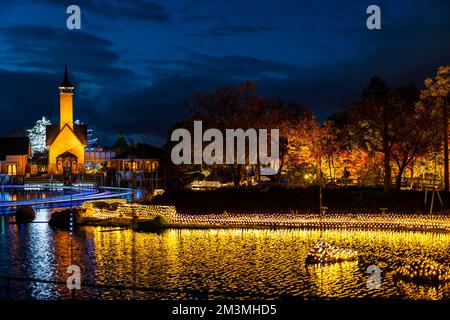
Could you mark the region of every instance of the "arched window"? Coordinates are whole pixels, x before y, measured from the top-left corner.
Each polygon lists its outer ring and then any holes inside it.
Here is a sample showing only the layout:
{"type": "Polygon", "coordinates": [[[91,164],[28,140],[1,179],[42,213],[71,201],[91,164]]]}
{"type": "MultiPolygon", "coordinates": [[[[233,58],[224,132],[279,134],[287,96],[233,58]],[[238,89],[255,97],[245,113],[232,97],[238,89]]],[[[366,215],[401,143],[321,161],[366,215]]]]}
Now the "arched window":
{"type": "Polygon", "coordinates": [[[8,170],[8,175],[17,175],[17,165],[15,164],[12,164],[8,165],[7,170],[8,168],[7,172],[8,170]]]}

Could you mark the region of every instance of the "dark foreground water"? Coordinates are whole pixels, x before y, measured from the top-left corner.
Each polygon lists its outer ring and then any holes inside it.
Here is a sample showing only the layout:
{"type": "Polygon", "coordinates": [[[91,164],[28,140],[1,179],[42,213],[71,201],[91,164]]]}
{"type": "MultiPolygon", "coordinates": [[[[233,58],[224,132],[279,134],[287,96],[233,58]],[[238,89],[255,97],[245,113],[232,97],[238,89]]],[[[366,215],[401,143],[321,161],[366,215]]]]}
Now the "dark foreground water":
{"type": "MultiPolygon", "coordinates": [[[[120,299],[187,298],[191,299],[238,298],[268,299],[286,295],[307,298],[381,297],[386,298],[429,299],[450,299],[450,286],[433,287],[413,285],[393,280],[393,273],[399,266],[415,257],[429,257],[450,266],[450,234],[440,234],[415,232],[314,230],[244,230],[240,229],[206,230],[168,230],[160,234],[144,233],[106,228],[84,227],[75,232],[73,243],[73,262],[81,267],[82,277],[82,289],[76,292],[75,299],[120,299]],[[308,250],[321,238],[341,246],[358,250],[361,254],[359,261],[320,266],[306,266],[304,262],[308,250]],[[368,290],[366,268],[373,263],[383,270],[381,289],[368,290]]],[[[45,223],[22,225],[9,224],[10,218],[0,217],[0,275],[66,282],[67,277],[66,270],[71,263],[70,236],[68,232],[53,230],[45,223]]],[[[61,284],[0,280],[0,299],[68,299],[72,296],[66,286],[61,284]]],[[[46,221],[48,217],[47,211],[40,211],[36,221],[46,221]]]]}

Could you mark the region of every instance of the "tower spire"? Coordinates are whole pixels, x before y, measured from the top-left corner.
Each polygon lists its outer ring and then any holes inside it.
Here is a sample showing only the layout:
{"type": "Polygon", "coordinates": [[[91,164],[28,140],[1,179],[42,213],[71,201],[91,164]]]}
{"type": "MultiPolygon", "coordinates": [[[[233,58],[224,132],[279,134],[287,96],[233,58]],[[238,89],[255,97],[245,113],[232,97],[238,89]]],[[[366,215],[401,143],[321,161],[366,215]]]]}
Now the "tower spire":
{"type": "Polygon", "coordinates": [[[73,129],[73,90],[74,88],[69,79],[67,64],[66,62],[65,67],[65,74],[63,82],[59,85],[60,105],[60,131],[66,125],[73,129]]]}
{"type": "Polygon", "coordinates": [[[65,73],[63,82],[60,84],[59,88],[62,89],[72,89],[74,88],[69,79],[67,63],[66,61],[65,66],[65,73]]]}

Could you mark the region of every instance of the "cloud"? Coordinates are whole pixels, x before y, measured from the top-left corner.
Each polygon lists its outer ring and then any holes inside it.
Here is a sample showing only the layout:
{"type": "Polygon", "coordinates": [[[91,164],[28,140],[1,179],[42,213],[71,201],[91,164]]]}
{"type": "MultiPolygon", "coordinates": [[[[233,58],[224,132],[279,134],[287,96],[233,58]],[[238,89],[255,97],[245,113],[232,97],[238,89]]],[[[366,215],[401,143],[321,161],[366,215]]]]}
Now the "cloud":
{"type": "Polygon", "coordinates": [[[149,60],[150,70],[156,74],[163,74],[171,76],[175,74],[180,74],[184,76],[204,76],[208,78],[215,77],[226,79],[232,79],[239,80],[260,78],[266,76],[270,73],[279,77],[287,77],[291,74],[303,69],[300,67],[269,59],[259,59],[251,56],[235,55],[218,56],[194,52],[189,52],[183,59],[175,60],[164,59],[160,60],[149,60]],[[164,69],[166,66],[170,66],[170,68],[164,69]]]}
{"type": "MultiPolygon", "coordinates": [[[[184,102],[191,98],[193,94],[199,91],[209,91],[221,86],[231,84],[238,84],[243,81],[254,80],[258,83],[276,83],[281,79],[290,79],[299,74],[313,71],[275,61],[243,56],[215,56],[198,53],[191,53],[185,59],[177,60],[153,60],[149,62],[152,71],[156,70],[158,75],[149,87],[132,93],[113,97],[107,107],[113,116],[103,125],[103,129],[107,131],[116,130],[121,130],[133,135],[138,135],[149,133],[156,137],[160,137],[159,144],[164,142],[168,128],[188,115],[184,102]],[[170,70],[164,69],[167,65],[171,66],[170,70]]],[[[92,120],[99,123],[101,118],[92,120]]],[[[277,96],[277,93],[272,91],[273,96],[277,96]]],[[[297,94],[295,98],[301,98],[297,94]]]]}
{"type": "MultiPolygon", "coordinates": [[[[0,110],[4,116],[1,130],[5,132],[12,128],[28,125],[43,115],[58,116],[57,86],[61,80],[64,62],[68,60],[72,83],[76,84],[75,99],[76,116],[98,131],[110,145],[116,131],[121,130],[134,137],[142,136],[156,144],[162,143],[170,126],[188,114],[183,102],[198,91],[208,91],[220,86],[250,80],[255,81],[261,94],[274,98],[278,97],[308,105],[323,119],[341,107],[357,98],[374,72],[385,78],[391,86],[413,82],[421,84],[426,76],[431,76],[439,65],[448,64],[450,45],[450,7],[442,1],[428,4],[416,1],[406,10],[393,10],[405,5],[382,1],[382,31],[370,32],[365,27],[365,8],[363,3],[352,1],[350,6],[337,6],[338,1],[328,1],[329,8],[325,11],[322,3],[303,1],[300,7],[296,1],[277,4],[271,7],[266,3],[255,9],[256,4],[239,1],[215,2],[203,0],[194,0],[184,15],[174,9],[173,2],[169,14],[165,8],[144,7],[152,2],[111,3],[104,1],[79,1],[82,11],[92,13],[88,18],[122,19],[121,14],[128,20],[118,23],[116,32],[104,30],[97,34],[69,31],[40,25],[4,27],[0,29],[0,110]],[[158,22],[172,22],[147,29],[136,30],[129,20],[142,21],[156,12],[164,13],[159,17],[147,19],[158,22]],[[202,47],[197,43],[216,44],[214,50],[202,47]],[[152,35],[152,41],[138,42],[147,33],[152,35]],[[184,37],[187,33],[198,38],[184,37]]],[[[56,0],[42,0],[56,6],[56,0]]]]}
{"type": "Polygon", "coordinates": [[[257,25],[245,24],[243,25],[237,25],[219,26],[211,28],[201,32],[189,32],[185,33],[186,35],[196,37],[213,36],[211,37],[230,36],[234,36],[244,34],[250,34],[263,32],[270,31],[276,31],[276,28],[266,25],[257,25]]]}
{"type": "Polygon", "coordinates": [[[241,35],[249,35],[271,31],[278,31],[278,28],[274,27],[274,20],[283,16],[279,9],[286,4],[278,4],[275,9],[272,4],[259,1],[228,1],[224,2],[197,0],[192,0],[185,4],[180,11],[180,20],[187,25],[187,30],[184,34],[198,39],[205,38],[209,40],[214,37],[233,37],[241,35]],[[190,27],[195,26],[193,30],[190,27]]]}
{"type": "Polygon", "coordinates": [[[138,85],[139,78],[133,71],[117,66],[120,57],[118,53],[113,50],[111,42],[98,36],[83,32],[71,32],[65,29],[42,26],[26,25],[0,28],[0,44],[3,49],[0,53],[0,66],[13,70],[38,71],[53,73],[61,72],[65,62],[68,62],[70,70],[82,85],[79,89],[90,88],[92,96],[97,88],[107,87],[111,90],[123,89],[123,84],[117,80],[121,79],[131,85],[138,85]]]}
{"type": "Polygon", "coordinates": [[[19,71],[13,72],[0,69],[0,109],[2,125],[1,135],[13,130],[29,126],[36,120],[42,117],[42,115],[50,115],[54,114],[57,107],[58,100],[57,91],[57,85],[61,80],[53,74],[38,72],[21,72],[19,71]]]}

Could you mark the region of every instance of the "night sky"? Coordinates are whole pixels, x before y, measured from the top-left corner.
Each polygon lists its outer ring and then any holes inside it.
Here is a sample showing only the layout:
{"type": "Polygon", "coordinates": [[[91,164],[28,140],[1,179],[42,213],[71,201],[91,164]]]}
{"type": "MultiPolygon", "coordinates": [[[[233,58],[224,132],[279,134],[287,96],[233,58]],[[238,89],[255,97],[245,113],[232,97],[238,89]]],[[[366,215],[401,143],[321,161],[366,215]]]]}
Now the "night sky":
{"type": "Polygon", "coordinates": [[[75,87],[75,116],[95,130],[104,145],[111,145],[115,139],[115,133],[120,130],[136,141],[144,141],[159,146],[164,142],[168,128],[187,114],[183,101],[190,98],[193,93],[247,80],[255,81],[262,95],[301,103],[310,107],[322,120],[358,97],[371,76],[377,73],[392,86],[411,83],[422,84],[424,79],[434,74],[438,66],[450,63],[450,1],[283,1],[202,0],[180,1],[129,1],[117,2],[110,0],[88,1],[75,0],[71,2],[52,0],[18,1],[0,0],[0,135],[6,135],[28,127],[44,115],[56,123],[59,112],[58,84],[63,80],[64,62],[68,62],[71,80],[75,87]],[[380,5],[382,13],[382,29],[370,31],[366,27],[366,7],[372,4],[380,5]],[[71,4],[80,5],[82,21],[81,30],[67,30],[66,25],[66,7],[71,4]]]}

